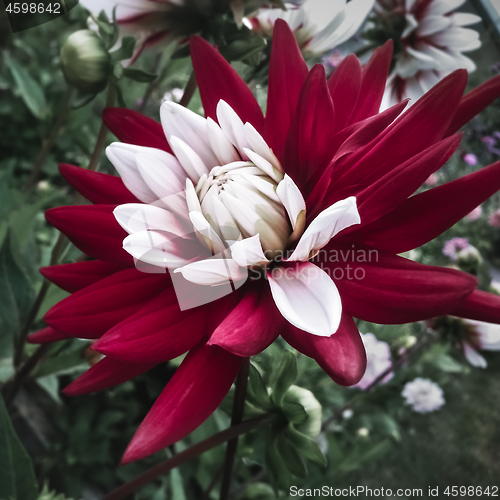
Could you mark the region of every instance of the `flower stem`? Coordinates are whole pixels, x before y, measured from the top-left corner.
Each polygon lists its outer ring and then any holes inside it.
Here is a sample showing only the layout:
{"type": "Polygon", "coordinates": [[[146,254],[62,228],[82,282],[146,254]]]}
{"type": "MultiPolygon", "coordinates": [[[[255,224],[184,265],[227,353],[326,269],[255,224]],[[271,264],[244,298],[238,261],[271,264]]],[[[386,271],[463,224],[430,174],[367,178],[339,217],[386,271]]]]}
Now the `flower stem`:
{"type": "Polygon", "coordinates": [[[266,416],[244,421],[238,425],[233,426],[210,437],[155,466],[136,478],[128,482],[109,493],[103,500],[121,500],[152,480],[202,453],[238,436],[257,428],[273,423],[277,415],[266,415],[266,416]]]}
{"type": "MultiPolygon", "coordinates": [[[[236,381],[235,395],[233,405],[231,424],[232,427],[236,426],[241,423],[243,417],[250,362],[250,358],[244,358],[236,381]]],[[[220,494],[220,500],[227,500],[229,497],[233,467],[237,449],[238,439],[238,435],[227,443],[220,494]]]]}
{"type": "MultiPolygon", "coordinates": [[[[8,390],[10,400],[13,399],[24,381],[29,375],[41,357],[38,350],[22,365],[22,361],[26,339],[29,333],[47,294],[50,284],[47,280],[44,280],[36,299],[31,309],[25,324],[20,334],[15,349],[13,361],[16,372],[10,381],[7,382],[2,389],[2,394],[6,395],[8,390]]],[[[105,144],[106,137],[108,130],[103,121],[100,129],[93,152],[89,161],[88,170],[94,171],[97,166],[105,144]]],[[[65,237],[61,232],[52,251],[50,265],[56,265],[63,249],[65,237]]],[[[105,108],[113,106],[115,98],[116,91],[113,85],[109,84],[105,108]]],[[[74,204],[79,203],[81,199],[81,195],[77,195],[74,200],[74,204]]]]}
{"type": "Polygon", "coordinates": [[[193,71],[187,83],[185,88],[184,93],[179,103],[181,105],[185,107],[187,107],[189,104],[197,88],[197,82],[195,73],[193,71]]]}
{"type": "Polygon", "coordinates": [[[68,87],[63,98],[56,122],[48,138],[44,140],[43,145],[36,159],[31,172],[24,186],[23,191],[29,191],[37,181],[41,172],[42,167],[51,150],[58,138],[62,128],[65,123],[69,109],[69,105],[72,92],[71,87],[68,87]]]}

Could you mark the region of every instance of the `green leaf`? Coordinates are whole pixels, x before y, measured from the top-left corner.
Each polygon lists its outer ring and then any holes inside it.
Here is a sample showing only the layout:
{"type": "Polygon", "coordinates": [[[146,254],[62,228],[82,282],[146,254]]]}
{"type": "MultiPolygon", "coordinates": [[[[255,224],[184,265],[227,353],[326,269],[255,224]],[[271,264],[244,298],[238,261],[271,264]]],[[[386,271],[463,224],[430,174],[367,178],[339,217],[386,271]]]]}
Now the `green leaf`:
{"type": "Polygon", "coordinates": [[[182,477],[178,468],[175,468],[170,471],[171,480],[170,484],[171,488],[172,496],[171,498],[178,500],[186,500],[186,497],[182,477]]]}
{"type": "Polygon", "coordinates": [[[6,63],[10,70],[22,98],[26,105],[35,116],[40,119],[44,119],[47,115],[48,110],[45,96],[43,90],[39,84],[30,76],[28,72],[13,59],[7,57],[6,63]]]}
{"type": "Polygon", "coordinates": [[[71,105],[72,109],[78,109],[83,107],[90,103],[97,95],[96,93],[78,93],[73,99],[71,105]]]}
{"type": "Polygon", "coordinates": [[[286,438],[282,433],[277,438],[277,448],[282,459],[284,463],[290,472],[294,475],[298,477],[303,478],[307,476],[307,467],[301,457],[297,451],[293,446],[286,438]]]}
{"type": "Polygon", "coordinates": [[[450,356],[446,354],[444,354],[437,357],[433,360],[433,364],[438,368],[443,371],[447,373],[458,373],[463,372],[466,368],[462,365],[456,361],[450,356]]]}
{"type": "Polygon", "coordinates": [[[121,47],[115,51],[110,54],[113,62],[115,62],[131,58],[134,52],[135,47],[136,43],[136,39],[131,36],[123,36],[121,47]]]}
{"type": "Polygon", "coordinates": [[[322,467],[326,467],[326,459],[315,440],[296,430],[293,425],[289,425],[285,432],[285,436],[296,449],[300,453],[307,459],[316,464],[322,467]]]}
{"type": "Polygon", "coordinates": [[[271,383],[272,389],[272,399],[276,405],[281,406],[284,395],[293,383],[297,377],[297,367],[295,355],[290,351],[285,351],[279,367],[273,374],[273,379],[271,383]]]}
{"type": "Polygon", "coordinates": [[[268,410],[274,407],[272,403],[263,380],[259,372],[255,366],[251,363],[250,363],[248,384],[247,389],[247,397],[250,402],[258,408],[262,408],[268,410]]]}
{"type": "Polygon", "coordinates": [[[137,82],[146,83],[153,81],[157,78],[156,74],[149,73],[142,70],[130,68],[124,68],[123,72],[123,76],[124,76],[137,82]]]}
{"type": "Polygon", "coordinates": [[[38,488],[34,471],[31,459],[22,445],[12,426],[3,398],[0,398],[0,498],[4,499],[27,500],[35,500],[38,496],[38,488]]]}
{"type": "Polygon", "coordinates": [[[288,489],[291,483],[291,475],[289,470],[285,465],[281,456],[278,450],[277,439],[279,437],[270,430],[269,431],[265,455],[267,468],[268,470],[269,481],[275,492],[277,497],[280,489],[288,489]]]}
{"type": "Polygon", "coordinates": [[[304,423],[307,419],[308,415],[305,409],[301,404],[287,401],[283,401],[282,408],[283,412],[286,416],[287,420],[295,424],[300,424],[304,423]]]}

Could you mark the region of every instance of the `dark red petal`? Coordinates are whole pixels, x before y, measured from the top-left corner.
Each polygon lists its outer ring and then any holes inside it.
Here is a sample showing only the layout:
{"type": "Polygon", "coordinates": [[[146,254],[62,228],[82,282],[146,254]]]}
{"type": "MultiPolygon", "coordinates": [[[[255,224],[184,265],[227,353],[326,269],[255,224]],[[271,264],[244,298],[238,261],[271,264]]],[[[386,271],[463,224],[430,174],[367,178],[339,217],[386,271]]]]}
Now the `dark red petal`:
{"type": "Polygon", "coordinates": [[[393,46],[392,40],[390,40],[384,44],[384,46],[376,49],[368,62],[363,68],[361,86],[354,110],[350,118],[349,123],[353,123],[360,121],[378,113],[381,104],[385,89],[386,82],[392,60],[393,46]]]}
{"type": "Polygon", "coordinates": [[[152,119],[132,110],[121,108],[106,108],[103,114],[103,119],[106,125],[113,134],[121,141],[129,144],[160,149],[172,153],[172,151],[167,141],[161,124],[152,119]]]}
{"type": "Polygon", "coordinates": [[[264,136],[268,145],[272,148],[279,160],[283,163],[286,140],[296,108],[301,88],[308,74],[308,69],[297,44],[296,40],[287,23],[282,20],[278,19],[274,27],[269,69],[269,79],[267,107],[264,130],[264,136]]]}
{"type": "Polygon", "coordinates": [[[72,293],[78,291],[95,283],[125,268],[119,265],[103,261],[88,261],[66,264],[45,267],[40,269],[40,273],[47,279],[62,289],[72,293]]]}
{"type": "Polygon", "coordinates": [[[27,342],[33,344],[42,344],[54,342],[71,338],[71,335],[68,335],[67,333],[56,330],[51,327],[46,327],[39,331],[31,334],[27,337],[27,342]]]}
{"type": "Polygon", "coordinates": [[[500,95],[500,75],[499,75],[476,88],[463,97],[460,103],[452,121],[445,135],[451,135],[455,133],[475,116],[497,99],[500,95]]]}
{"type": "Polygon", "coordinates": [[[216,120],[216,109],[218,102],[222,99],[230,105],[243,122],[250,122],[258,131],[262,133],[264,118],[259,105],[249,88],[227,61],[222,57],[216,49],[203,39],[194,35],[190,40],[191,56],[206,116],[216,120]]]}
{"type": "Polygon", "coordinates": [[[343,188],[349,185],[362,183],[368,185],[418,153],[440,140],[445,132],[457,107],[467,80],[467,72],[463,70],[457,70],[437,84],[420,99],[407,111],[394,121],[385,131],[366,146],[360,148],[345,158],[337,168],[341,175],[334,176],[333,180],[337,189],[343,188]]]}
{"type": "Polygon", "coordinates": [[[123,182],[119,177],[112,175],[90,171],[83,168],[67,164],[59,164],[59,171],[68,182],[75,187],[77,191],[90,201],[97,204],[107,204],[116,205],[128,203],[136,203],[140,201],[125,187],[123,182]]]}
{"type": "Polygon", "coordinates": [[[471,319],[484,322],[500,324],[500,296],[499,296],[478,290],[474,290],[458,308],[454,310],[451,314],[459,317],[471,319]]]}
{"type": "Polygon", "coordinates": [[[352,238],[393,253],[401,253],[418,247],[433,239],[453,225],[500,189],[500,161],[478,171],[438,187],[412,197],[407,200],[396,209],[366,227],[352,234],[352,238]]]}
{"type": "Polygon", "coordinates": [[[335,110],[335,124],[334,131],[338,132],[346,127],[355,108],[361,88],[362,70],[359,60],[353,53],[344,59],[334,71],[328,80],[328,88],[331,95],[335,110]]]}
{"type": "Polygon", "coordinates": [[[314,358],[325,372],[337,383],[344,386],[350,386],[356,384],[362,377],[366,368],[366,354],[362,340],[355,323],[351,317],[343,313],[341,322],[338,331],[329,337],[316,336],[300,330],[287,323],[282,333],[283,338],[293,347],[309,357],[314,358]]]}
{"type": "Polygon", "coordinates": [[[97,205],[91,206],[69,206],[53,208],[46,211],[45,215],[48,222],[65,234],[81,251],[94,258],[119,264],[133,265],[133,259],[122,247],[123,241],[127,234],[118,224],[112,212],[114,207],[110,205],[97,205]]]}
{"type": "Polygon", "coordinates": [[[384,324],[399,324],[413,322],[447,314],[454,310],[477,286],[477,279],[471,275],[452,269],[423,265],[407,259],[375,250],[369,247],[349,245],[342,246],[336,243],[335,247],[330,246],[327,252],[319,256],[323,261],[316,264],[325,268],[338,287],[342,301],[343,310],[348,314],[366,321],[384,324]]]}
{"type": "Polygon", "coordinates": [[[139,363],[121,362],[108,358],[104,358],[97,363],[66,387],[63,391],[67,396],[75,396],[100,391],[114,386],[130,380],[154,367],[156,363],[139,363]]]}
{"type": "Polygon", "coordinates": [[[217,345],[233,354],[244,357],[248,357],[258,354],[269,346],[278,336],[285,320],[276,307],[266,282],[251,284],[242,299],[218,326],[213,333],[209,340],[208,345],[217,345]]]}
{"type": "Polygon", "coordinates": [[[194,430],[212,414],[219,405],[229,390],[240,368],[242,359],[219,348],[201,345],[190,351],[164,390],[155,403],[135,434],[124,455],[121,463],[128,463],[152,454],[178,441],[194,430]]]}
{"type": "Polygon", "coordinates": [[[457,148],[461,139],[461,133],[441,141],[405,162],[356,195],[358,209],[361,219],[361,225],[352,226],[338,235],[344,237],[351,232],[355,232],[358,228],[379,218],[397,207],[420,187],[431,174],[443,166],[457,148]]]}
{"type": "Polygon", "coordinates": [[[170,288],[151,300],[138,311],[117,325],[106,333],[91,347],[108,356],[121,361],[142,362],[160,362],[175,358],[186,352],[203,339],[206,333],[205,327],[209,306],[204,306],[184,311],[180,310],[174,288],[170,288]]]}
{"type": "Polygon", "coordinates": [[[317,64],[309,74],[301,90],[295,114],[292,121],[286,144],[284,169],[301,190],[316,170],[324,166],[322,160],[328,150],[334,125],[335,114],[331,97],[326,84],[324,67],[317,64]]]}
{"type": "Polygon", "coordinates": [[[131,268],[116,273],[64,299],[49,310],[43,319],[55,329],[70,333],[75,337],[90,338],[97,338],[111,328],[136,312],[145,304],[171,285],[170,276],[162,274],[147,274],[131,268]]]}

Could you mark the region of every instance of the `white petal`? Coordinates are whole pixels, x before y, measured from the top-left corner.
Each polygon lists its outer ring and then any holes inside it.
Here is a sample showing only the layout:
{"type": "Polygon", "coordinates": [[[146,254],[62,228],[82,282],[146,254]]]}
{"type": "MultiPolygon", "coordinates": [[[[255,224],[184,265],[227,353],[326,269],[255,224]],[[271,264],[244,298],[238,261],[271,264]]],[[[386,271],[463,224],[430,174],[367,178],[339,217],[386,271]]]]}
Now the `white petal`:
{"type": "Polygon", "coordinates": [[[466,26],[470,25],[475,24],[482,21],[481,17],[474,14],[467,13],[461,12],[457,12],[448,16],[449,19],[452,20],[453,24],[457,26],[466,26]]]}
{"type": "Polygon", "coordinates": [[[235,242],[230,248],[231,255],[234,260],[239,266],[243,267],[255,265],[265,265],[269,262],[264,253],[261,245],[259,235],[258,235],[235,242]]]}
{"type": "Polygon", "coordinates": [[[425,16],[421,21],[416,31],[417,34],[422,37],[431,35],[444,30],[450,26],[452,22],[449,18],[442,16],[425,16]]]}
{"type": "Polygon", "coordinates": [[[107,156],[120,175],[125,185],[137,198],[145,203],[151,203],[158,200],[158,196],[151,190],[140,174],[136,161],[136,155],[145,150],[149,151],[153,148],[143,148],[136,146],[123,143],[113,143],[105,149],[107,156]]]}
{"type": "Polygon", "coordinates": [[[337,234],[344,229],[360,222],[360,217],[357,208],[355,197],[350,197],[334,204],[319,214],[312,222],[303,234],[289,260],[292,261],[305,261],[309,259],[311,254],[321,249],[337,234]]]}
{"type": "Polygon", "coordinates": [[[212,258],[191,263],[179,268],[175,270],[175,273],[181,273],[184,278],[190,282],[202,285],[219,285],[226,284],[230,282],[236,282],[246,280],[248,273],[247,269],[239,266],[233,259],[220,259],[212,258]]]}
{"type": "Polygon", "coordinates": [[[207,123],[206,119],[184,107],[176,103],[170,102],[164,102],[161,107],[160,114],[162,126],[168,141],[170,145],[172,137],[177,137],[190,146],[202,160],[209,169],[218,164],[218,160],[212,150],[208,136],[207,123]]]}
{"type": "Polygon", "coordinates": [[[273,165],[256,153],[251,150],[247,148],[243,148],[243,151],[246,157],[248,157],[252,163],[258,167],[264,173],[270,177],[277,182],[281,181],[283,177],[282,173],[280,171],[273,167],[273,165]]]}
{"type": "Polygon", "coordinates": [[[464,355],[470,364],[476,367],[485,368],[487,367],[487,363],[483,356],[480,355],[469,343],[465,342],[463,345],[463,349],[464,355]]]}
{"type": "Polygon", "coordinates": [[[212,227],[216,229],[220,237],[229,242],[235,241],[241,239],[241,233],[230,211],[224,205],[216,194],[211,192],[216,190],[217,186],[212,186],[204,199],[202,204],[204,213],[206,218],[212,227]]]}
{"type": "Polygon", "coordinates": [[[222,130],[226,136],[238,150],[243,160],[248,159],[244,153],[243,148],[249,148],[250,145],[245,135],[243,122],[232,108],[225,101],[220,100],[217,106],[216,112],[219,123],[222,130]]]}
{"type": "Polygon", "coordinates": [[[194,211],[189,214],[190,218],[192,222],[193,226],[202,239],[204,244],[212,253],[214,255],[224,252],[225,248],[222,242],[219,237],[202,213],[194,211]]]}
{"type": "Polygon", "coordinates": [[[181,237],[185,236],[187,233],[184,226],[179,222],[174,214],[157,206],[144,204],[131,203],[118,206],[114,209],[113,214],[120,225],[130,234],[151,229],[166,231],[181,237]]]}
{"type": "Polygon", "coordinates": [[[452,11],[464,4],[466,0],[435,0],[430,3],[425,12],[425,15],[442,15],[452,11]]]}
{"type": "Polygon", "coordinates": [[[306,206],[304,199],[299,189],[290,177],[285,174],[284,179],[278,184],[276,192],[286,210],[294,231],[296,226],[298,217],[301,212],[305,212],[306,206]]]}
{"type": "Polygon", "coordinates": [[[190,250],[195,253],[197,248],[201,250],[200,243],[196,240],[187,241],[177,237],[173,238],[171,236],[155,231],[144,231],[132,234],[125,238],[123,242],[123,247],[130,255],[139,260],[157,266],[167,268],[176,268],[184,265],[188,263],[192,260],[185,257],[186,246],[190,246],[190,250]]]}
{"type": "Polygon", "coordinates": [[[329,276],[323,270],[311,263],[303,263],[293,267],[277,267],[267,273],[273,297],[276,304],[282,315],[294,326],[309,333],[320,336],[330,336],[336,332],[341,321],[342,306],[340,296],[336,286],[329,276]]]}
{"type": "Polygon", "coordinates": [[[175,155],[186,172],[188,177],[195,183],[197,183],[202,175],[209,173],[209,169],[200,157],[187,143],[176,137],[172,136],[170,141],[170,145],[175,155]]]}
{"type": "Polygon", "coordinates": [[[218,165],[223,165],[234,162],[241,160],[238,153],[230,140],[229,140],[216,122],[209,117],[207,120],[207,132],[211,147],[219,161],[218,165]]]}
{"type": "Polygon", "coordinates": [[[466,320],[466,322],[474,326],[476,330],[479,337],[479,341],[481,346],[481,349],[495,351],[500,350],[500,325],[491,323],[470,320],[466,320]]]}
{"type": "Polygon", "coordinates": [[[277,170],[282,173],[283,171],[282,167],[279,161],[265,141],[262,137],[253,126],[252,124],[248,122],[244,124],[244,131],[247,139],[253,151],[266,160],[277,170]]]}
{"type": "Polygon", "coordinates": [[[186,179],[186,191],[185,189],[187,207],[190,213],[196,211],[201,213],[202,211],[200,203],[192,181],[190,179],[186,179]]]}

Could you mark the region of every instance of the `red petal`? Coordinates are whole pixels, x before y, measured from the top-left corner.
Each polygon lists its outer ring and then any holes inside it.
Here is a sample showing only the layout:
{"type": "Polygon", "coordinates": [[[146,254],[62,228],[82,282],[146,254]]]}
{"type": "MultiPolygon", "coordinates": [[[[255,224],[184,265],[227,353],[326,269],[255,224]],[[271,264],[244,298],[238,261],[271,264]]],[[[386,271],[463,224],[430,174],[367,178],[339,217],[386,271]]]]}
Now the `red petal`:
{"type": "Polygon", "coordinates": [[[139,201],[125,186],[120,178],[112,175],[94,172],[75,166],[67,164],[59,164],[59,171],[68,182],[75,187],[77,191],[90,201],[97,204],[107,204],[116,205],[128,203],[137,203],[139,201]]]}
{"type": "Polygon", "coordinates": [[[58,265],[41,268],[40,272],[44,277],[64,290],[73,293],[91,285],[119,271],[125,269],[121,266],[107,262],[98,261],[89,261],[58,265]]]}
{"type": "Polygon", "coordinates": [[[106,125],[113,134],[121,141],[129,144],[160,149],[172,153],[172,151],[167,141],[161,124],[152,119],[132,110],[121,108],[108,108],[104,110],[103,119],[106,125]]]}
{"type": "Polygon", "coordinates": [[[460,317],[486,322],[500,324],[500,297],[480,290],[474,290],[458,308],[450,314],[460,317]]]}
{"type": "Polygon", "coordinates": [[[259,283],[247,288],[246,293],[242,299],[218,326],[213,333],[208,343],[210,345],[217,345],[238,356],[249,357],[259,353],[268,347],[278,336],[284,319],[276,308],[267,283],[259,283]]]}
{"type": "Polygon", "coordinates": [[[194,69],[200,91],[201,98],[206,116],[216,120],[216,106],[221,99],[227,102],[237,114],[243,122],[250,122],[261,133],[263,128],[264,118],[259,105],[249,88],[227,61],[208,42],[197,36],[192,36],[190,40],[191,55],[194,69]]]}
{"type": "Polygon", "coordinates": [[[346,127],[355,108],[361,88],[362,70],[359,60],[353,53],[344,59],[334,71],[328,81],[328,87],[334,104],[335,112],[335,124],[334,131],[338,132],[346,127]]]}
{"type": "Polygon", "coordinates": [[[152,369],[156,365],[153,363],[125,363],[108,358],[104,358],[97,363],[66,387],[62,392],[68,396],[75,396],[100,391],[128,381],[152,369]]]}
{"type": "Polygon", "coordinates": [[[385,89],[386,82],[392,60],[393,46],[392,40],[390,40],[384,44],[384,46],[376,49],[368,62],[363,68],[361,86],[355,108],[350,118],[349,123],[353,123],[360,121],[378,113],[381,104],[385,89]]]}
{"type": "Polygon", "coordinates": [[[100,205],[86,206],[69,206],[53,208],[46,211],[45,215],[48,222],[65,234],[81,251],[94,258],[120,264],[133,265],[133,259],[122,247],[123,241],[127,234],[116,221],[112,213],[114,207],[110,205],[100,205]]]}
{"type": "Polygon", "coordinates": [[[337,243],[335,246],[331,245],[327,251],[319,256],[324,261],[315,263],[326,269],[337,285],[342,301],[343,310],[348,314],[366,321],[384,324],[399,324],[417,321],[448,314],[458,306],[477,286],[477,279],[469,274],[452,269],[423,265],[404,258],[378,251],[369,247],[349,245],[341,246],[337,243]]]}
{"type": "Polygon", "coordinates": [[[274,27],[269,69],[269,78],[267,108],[265,121],[264,136],[268,144],[282,163],[283,163],[286,140],[296,108],[301,88],[308,74],[308,69],[297,44],[296,40],[287,23],[282,20],[278,19],[274,27]]]}
{"type": "Polygon", "coordinates": [[[451,135],[458,131],[463,126],[471,120],[475,116],[497,99],[500,95],[500,75],[499,75],[476,88],[463,97],[459,105],[455,115],[445,135],[451,135]]]}
{"type": "Polygon", "coordinates": [[[153,299],[133,315],[127,318],[106,333],[91,347],[95,350],[120,361],[143,362],[160,362],[175,358],[186,352],[203,339],[206,333],[205,325],[209,308],[207,306],[181,311],[178,304],[174,288],[171,287],[153,299]]]}
{"type": "Polygon", "coordinates": [[[490,166],[446,184],[409,198],[395,210],[369,225],[352,234],[352,238],[393,253],[401,253],[418,247],[433,239],[453,225],[500,189],[500,161],[490,166]]]}
{"type": "Polygon", "coordinates": [[[56,329],[73,334],[74,337],[91,338],[97,338],[111,328],[132,315],[144,305],[171,285],[169,275],[145,274],[133,268],[121,271],[64,299],[49,310],[43,319],[51,326],[56,329]]]}
{"type": "Polygon", "coordinates": [[[124,455],[121,463],[128,463],[152,454],[178,441],[194,430],[212,414],[219,405],[229,390],[240,368],[242,359],[216,347],[210,347],[201,345],[192,350],[184,360],[164,390],[155,403],[135,434],[124,455]]]}
{"type": "Polygon", "coordinates": [[[27,342],[33,344],[41,344],[50,343],[71,338],[67,333],[56,330],[50,327],[47,327],[39,331],[31,334],[27,338],[27,342]]]}
{"type": "Polygon", "coordinates": [[[334,126],[335,114],[331,97],[326,85],[325,72],[323,66],[317,64],[309,74],[301,90],[295,114],[292,121],[286,144],[284,167],[287,173],[295,182],[302,189],[317,169],[324,168],[325,164],[321,161],[327,152],[331,139],[331,131],[334,126]]]}
{"type": "Polygon", "coordinates": [[[328,337],[321,337],[302,331],[287,323],[282,335],[285,340],[293,347],[309,357],[314,358],[327,374],[337,383],[344,386],[350,386],[356,384],[362,377],[366,368],[366,354],[362,340],[355,323],[350,316],[343,314],[340,326],[336,333],[328,337]]]}
{"type": "Polygon", "coordinates": [[[339,174],[334,179],[336,188],[340,189],[349,185],[362,183],[368,185],[418,153],[440,140],[448,127],[463,92],[467,79],[467,72],[463,70],[457,70],[436,85],[403,114],[378,137],[364,147],[346,157],[337,167],[339,174]]]}

